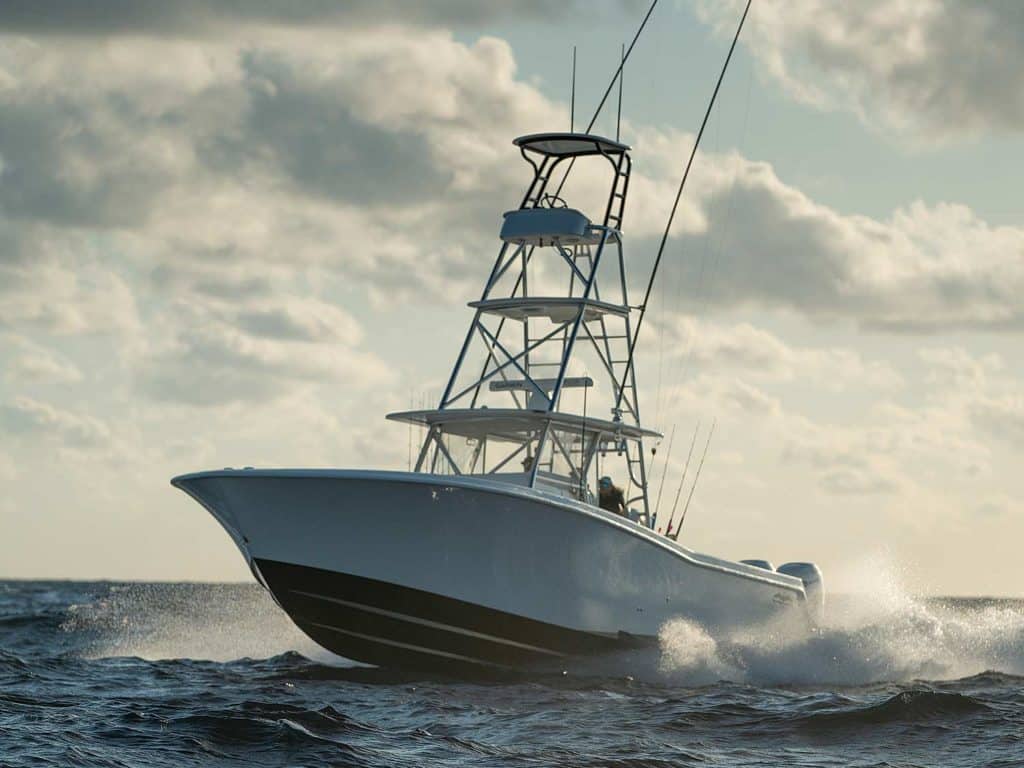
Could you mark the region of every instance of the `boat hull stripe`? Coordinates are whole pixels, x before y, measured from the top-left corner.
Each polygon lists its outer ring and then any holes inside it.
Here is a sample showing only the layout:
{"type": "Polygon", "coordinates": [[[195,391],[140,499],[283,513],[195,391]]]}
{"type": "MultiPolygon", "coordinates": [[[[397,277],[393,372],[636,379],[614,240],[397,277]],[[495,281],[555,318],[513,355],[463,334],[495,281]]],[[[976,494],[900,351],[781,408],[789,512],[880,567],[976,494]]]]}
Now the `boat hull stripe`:
{"type": "Polygon", "coordinates": [[[333,632],[376,643],[448,659],[475,664],[493,666],[490,662],[461,655],[423,647],[390,639],[382,638],[351,631],[328,625],[312,622],[313,626],[333,632]]]}
{"type": "Polygon", "coordinates": [[[353,659],[379,665],[408,664],[410,659],[397,659],[399,650],[419,655],[412,660],[425,663],[442,654],[502,666],[521,666],[556,661],[559,657],[610,652],[652,642],[654,638],[642,638],[622,633],[607,635],[571,629],[420,590],[349,574],[257,558],[257,566],[280,605],[305,632],[328,650],[353,659]]]}
{"type": "Polygon", "coordinates": [[[326,601],[412,623],[491,641],[540,653],[558,657],[564,654],[541,647],[518,642],[504,638],[433,621],[411,616],[329,596],[298,590],[290,590],[295,594],[326,601]]]}

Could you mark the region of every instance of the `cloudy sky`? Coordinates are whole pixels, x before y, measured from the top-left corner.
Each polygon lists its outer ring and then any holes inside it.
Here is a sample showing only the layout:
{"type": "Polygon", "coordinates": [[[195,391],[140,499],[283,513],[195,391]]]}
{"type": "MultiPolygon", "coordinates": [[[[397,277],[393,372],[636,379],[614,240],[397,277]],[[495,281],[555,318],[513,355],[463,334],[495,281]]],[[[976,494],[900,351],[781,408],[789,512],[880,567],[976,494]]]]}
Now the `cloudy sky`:
{"type": "MultiPolygon", "coordinates": [[[[172,474],[227,465],[406,467],[408,434],[382,414],[437,398],[495,251],[501,212],[515,205],[526,175],[510,140],[524,133],[567,127],[570,46],[579,47],[578,113],[588,116],[645,9],[645,2],[277,2],[7,0],[0,13],[0,576],[246,579],[240,556],[206,513],[166,483],[172,474]]],[[[717,431],[683,537],[691,547],[734,558],[814,559],[845,589],[868,563],[885,562],[917,591],[1024,595],[1024,354],[1024,212],[1018,183],[1024,169],[1024,7],[1017,2],[756,0],[683,203],[641,352],[644,411],[650,426],[685,435],[717,418],[717,431]]],[[[642,283],[676,182],[738,16],[734,1],[663,0],[627,68],[622,138],[633,145],[637,171],[625,225],[634,282],[642,283]]],[[[678,438],[668,485],[683,460],[678,438]]],[[[610,113],[595,130],[614,134],[610,113]]]]}

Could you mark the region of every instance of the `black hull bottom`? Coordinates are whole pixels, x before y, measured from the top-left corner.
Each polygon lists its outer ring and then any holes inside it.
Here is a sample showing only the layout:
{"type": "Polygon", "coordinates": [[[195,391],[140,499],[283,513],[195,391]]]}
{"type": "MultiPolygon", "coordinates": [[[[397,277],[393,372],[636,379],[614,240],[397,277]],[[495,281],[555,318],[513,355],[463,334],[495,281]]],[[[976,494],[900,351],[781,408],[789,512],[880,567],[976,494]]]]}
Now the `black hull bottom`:
{"type": "Polygon", "coordinates": [[[642,638],[622,633],[608,635],[570,629],[424,591],[359,576],[257,558],[255,564],[274,597],[303,632],[327,650],[350,659],[379,666],[448,671],[463,674],[498,668],[558,668],[570,657],[596,655],[647,646],[655,642],[655,638],[642,638]]]}

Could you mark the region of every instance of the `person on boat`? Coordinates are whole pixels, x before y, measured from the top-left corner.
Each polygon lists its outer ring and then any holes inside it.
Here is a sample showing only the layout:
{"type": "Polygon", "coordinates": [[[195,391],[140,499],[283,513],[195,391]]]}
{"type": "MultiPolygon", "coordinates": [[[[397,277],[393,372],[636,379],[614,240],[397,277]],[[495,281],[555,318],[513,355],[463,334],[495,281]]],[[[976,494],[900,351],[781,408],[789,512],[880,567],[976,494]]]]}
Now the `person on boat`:
{"type": "Polygon", "coordinates": [[[599,479],[599,506],[603,509],[625,517],[628,515],[624,495],[622,489],[614,485],[611,478],[607,476],[604,476],[599,479]]]}

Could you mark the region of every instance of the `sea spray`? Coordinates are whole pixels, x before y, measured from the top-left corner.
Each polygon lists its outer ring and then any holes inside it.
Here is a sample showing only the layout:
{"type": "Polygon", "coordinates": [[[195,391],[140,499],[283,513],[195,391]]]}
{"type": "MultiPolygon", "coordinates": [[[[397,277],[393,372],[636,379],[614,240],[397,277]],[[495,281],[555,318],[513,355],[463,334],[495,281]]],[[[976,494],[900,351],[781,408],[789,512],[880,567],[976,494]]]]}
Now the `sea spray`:
{"type": "Polygon", "coordinates": [[[802,622],[776,623],[747,627],[714,638],[701,626],[679,619],[666,622],[659,635],[660,655],[659,670],[669,680],[684,684],[703,684],[717,674],[717,679],[759,685],[853,685],[921,679],[942,680],[955,679],[992,671],[1015,675],[1024,674],[1024,613],[1017,602],[924,599],[890,593],[884,600],[868,594],[831,597],[821,626],[807,629],[802,622]]]}
{"type": "Polygon", "coordinates": [[[319,647],[300,632],[264,590],[253,585],[137,583],[110,586],[102,598],[70,606],[61,629],[79,644],[82,655],[92,658],[131,656],[152,660],[181,658],[226,661],[242,658],[268,658],[289,651],[297,651],[308,658],[325,663],[341,663],[340,659],[319,647]]]}
{"type": "Polygon", "coordinates": [[[721,680],[736,680],[742,677],[741,671],[735,668],[719,655],[719,647],[714,638],[699,624],[678,617],[666,623],[659,634],[660,659],[658,668],[661,674],[670,677],[684,677],[689,684],[706,684],[721,680]]]}

